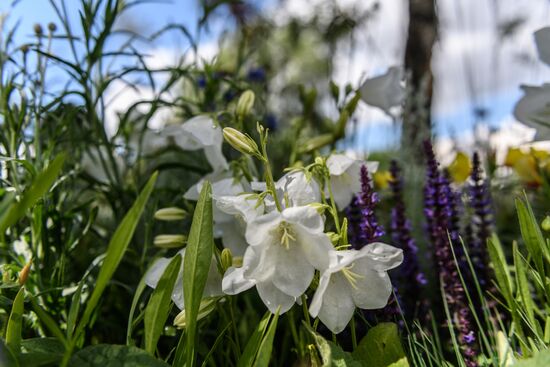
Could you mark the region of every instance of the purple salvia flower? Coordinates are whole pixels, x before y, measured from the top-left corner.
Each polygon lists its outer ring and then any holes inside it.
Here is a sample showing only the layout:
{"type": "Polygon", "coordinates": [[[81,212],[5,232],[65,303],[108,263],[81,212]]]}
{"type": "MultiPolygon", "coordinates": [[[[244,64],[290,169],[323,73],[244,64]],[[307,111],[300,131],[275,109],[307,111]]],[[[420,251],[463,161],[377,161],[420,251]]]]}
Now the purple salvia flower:
{"type": "Polygon", "coordinates": [[[399,268],[401,279],[408,283],[402,287],[400,294],[404,312],[411,319],[414,315],[416,310],[421,311],[417,308],[421,305],[418,301],[423,288],[427,285],[427,279],[424,273],[420,269],[417,256],[418,248],[411,233],[411,223],[406,216],[406,209],[403,197],[403,183],[401,179],[399,166],[395,160],[391,160],[390,169],[392,177],[390,182],[390,186],[392,193],[391,228],[392,242],[403,249],[404,256],[404,260],[402,264],[399,268]],[[415,281],[410,282],[411,278],[415,281]]]}
{"type": "Polygon", "coordinates": [[[362,165],[360,173],[361,185],[361,192],[354,197],[351,204],[346,211],[349,221],[349,238],[353,249],[360,249],[370,243],[378,241],[385,233],[383,228],[378,222],[374,210],[379,200],[377,193],[373,190],[372,181],[370,177],[366,166],[362,165]]]}
{"type": "MultiPolygon", "coordinates": [[[[440,172],[430,141],[425,141],[424,146],[427,159],[427,177],[424,191],[425,197],[425,212],[430,240],[434,250],[434,255],[441,285],[444,291],[447,304],[454,317],[454,326],[458,333],[464,361],[468,367],[474,367],[478,365],[475,358],[476,354],[476,340],[472,325],[472,315],[466,301],[465,292],[460,279],[457,266],[453,256],[453,250],[461,247],[452,245],[458,240],[458,221],[457,196],[452,189],[446,176],[440,172]]],[[[458,259],[459,253],[455,252],[458,259]]]]}

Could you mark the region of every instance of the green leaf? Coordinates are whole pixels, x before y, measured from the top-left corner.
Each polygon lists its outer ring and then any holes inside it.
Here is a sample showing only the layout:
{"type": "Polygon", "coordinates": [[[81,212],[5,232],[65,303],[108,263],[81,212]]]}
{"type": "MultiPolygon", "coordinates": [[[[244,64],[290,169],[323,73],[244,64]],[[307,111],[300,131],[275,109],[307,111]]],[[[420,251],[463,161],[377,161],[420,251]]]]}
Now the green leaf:
{"type": "Polygon", "coordinates": [[[8,322],[6,330],[6,343],[9,348],[16,353],[19,352],[21,343],[22,318],[24,309],[24,300],[25,296],[23,287],[21,287],[18,292],[14,300],[8,322]]]}
{"type": "Polygon", "coordinates": [[[305,325],[307,329],[312,336],[314,340],[322,360],[322,367],[361,367],[362,365],[351,353],[343,351],[340,346],[330,341],[325,340],[321,335],[312,330],[309,326],[305,325]]]}
{"type": "Polygon", "coordinates": [[[95,287],[87,303],[82,317],[71,340],[62,364],[65,365],[80,334],[86,326],[103,292],[119,264],[130,241],[133,236],[136,227],[157,179],[157,173],[154,173],[138,197],[133,205],[117,228],[110,241],[107,250],[106,255],[96,281],[95,287]]]}
{"type": "Polygon", "coordinates": [[[402,359],[405,355],[399,335],[396,323],[381,323],[370,330],[360,342],[357,349],[352,353],[356,360],[360,361],[363,366],[376,367],[386,367],[402,359]]]}
{"type": "Polygon", "coordinates": [[[278,321],[279,315],[278,311],[272,318],[268,329],[264,336],[258,349],[257,356],[255,361],[254,366],[259,367],[268,367],[271,357],[274,338],[278,321]]]}
{"type": "Polygon", "coordinates": [[[526,312],[527,318],[533,329],[537,331],[540,336],[542,331],[539,323],[535,319],[533,302],[527,278],[527,271],[525,261],[519,252],[517,245],[514,241],[513,249],[513,253],[517,286],[517,296],[521,301],[523,305],[522,309],[526,312]]]}
{"type": "Polygon", "coordinates": [[[194,214],[184,258],[183,282],[184,294],[184,302],[186,313],[186,321],[187,325],[186,332],[186,353],[187,367],[193,367],[195,362],[195,353],[197,322],[197,318],[204,289],[212,260],[213,250],[213,218],[212,209],[211,186],[209,182],[204,182],[194,214]]]}
{"type": "Polygon", "coordinates": [[[163,330],[170,311],[171,303],[170,299],[173,292],[174,285],[180,270],[182,260],[180,255],[176,255],[169,263],[164,272],[151,296],[145,311],[144,319],[145,333],[145,348],[149,353],[154,354],[158,340],[163,330]]]}
{"type": "Polygon", "coordinates": [[[134,344],[131,336],[132,334],[135,310],[138,304],[141,295],[146,286],[145,277],[142,277],[139,283],[135,292],[131,307],[129,314],[126,341],[127,345],[131,345],[134,344]]]}
{"type": "Polygon", "coordinates": [[[46,194],[57,178],[62,168],[65,157],[65,154],[59,154],[48,166],[48,167],[35,178],[32,184],[23,194],[21,200],[17,202],[13,202],[9,205],[8,209],[0,214],[0,233],[4,233],[6,229],[15,224],[19,219],[25,215],[26,211],[30,208],[40,199],[46,194]]]}
{"type": "Polygon", "coordinates": [[[30,367],[57,364],[60,362],[63,356],[65,348],[64,344],[59,339],[49,337],[47,338],[35,338],[23,340],[22,345],[23,352],[19,357],[21,364],[26,367],[30,367]]]}
{"type": "Polygon", "coordinates": [[[80,367],[106,367],[110,366],[117,367],[165,367],[169,365],[162,361],[155,358],[145,351],[134,346],[116,345],[100,344],[85,348],[74,354],[69,363],[69,366],[80,367]]]}
{"type": "Polygon", "coordinates": [[[249,367],[254,365],[254,362],[264,336],[268,327],[272,314],[269,312],[267,312],[262,319],[258,324],[254,332],[249,339],[237,364],[237,367],[249,367]]]}
{"type": "Polygon", "coordinates": [[[543,257],[544,255],[549,262],[550,255],[541,231],[530,205],[527,201],[516,199],[516,206],[522,237],[529,253],[534,262],[536,267],[540,274],[544,275],[544,266],[543,257]]]}
{"type": "Polygon", "coordinates": [[[512,287],[513,282],[509,272],[505,256],[500,242],[497,236],[494,233],[490,239],[489,239],[487,244],[490,257],[494,270],[497,283],[500,291],[504,297],[509,307],[513,307],[514,301],[512,287]]]}
{"type": "Polygon", "coordinates": [[[408,367],[410,366],[408,361],[406,357],[404,357],[402,358],[396,362],[393,363],[388,366],[389,367],[408,367]]]}
{"type": "Polygon", "coordinates": [[[535,367],[550,366],[550,349],[546,349],[546,350],[541,351],[531,358],[519,361],[512,366],[514,367],[535,367]]]}
{"type": "Polygon", "coordinates": [[[49,314],[44,310],[40,306],[37,302],[35,297],[30,297],[30,300],[33,310],[37,315],[40,320],[46,327],[58,340],[64,344],[66,344],[66,340],[63,333],[57,324],[49,314]]]}
{"type": "Polygon", "coordinates": [[[13,367],[19,367],[20,365],[13,351],[6,345],[4,340],[0,338],[0,366],[13,367]]]}

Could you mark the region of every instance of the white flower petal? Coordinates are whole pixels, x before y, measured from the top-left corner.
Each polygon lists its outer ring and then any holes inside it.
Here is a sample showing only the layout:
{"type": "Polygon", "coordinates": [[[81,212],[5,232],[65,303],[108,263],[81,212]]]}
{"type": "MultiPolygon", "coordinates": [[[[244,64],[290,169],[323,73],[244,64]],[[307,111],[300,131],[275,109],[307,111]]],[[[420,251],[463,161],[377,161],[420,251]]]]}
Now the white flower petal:
{"type": "Polygon", "coordinates": [[[350,286],[344,277],[339,272],[331,275],[327,286],[322,298],[322,305],[319,311],[318,318],[334,333],[340,333],[347,325],[351,319],[355,310],[355,306],[350,294],[350,286]]]}
{"type": "Polygon", "coordinates": [[[329,253],[335,251],[328,236],[324,232],[313,234],[310,232],[306,232],[303,228],[297,227],[295,232],[303,254],[309,263],[315,268],[319,270],[323,270],[329,267],[329,253]]]}
{"type": "Polygon", "coordinates": [[[248,223],[245,236],[249,245],[254,246],[268,246],[275,243],[278,246],[278,240],[275,233],[282,219],[281,213],[275,211],[259,216],[249,223],[248,223]]]}
{"type": "Polygon", "coordinates": [[[303,171],[296,171],[288,173],[278,180],[275,185],[278,192],[279,199],[282,201],[285,194],[286,194],[290,202],[290,206],[300,206],[309,204],[315,202],[319,202],[321,198],[320,197],[319,185],[312,177],[309,181],[303,171]]]}
{"type": "Polygon", "coordinates": [[[324,226],[324,222],[322,216],[318,213],[316,209],[310,206],[302,206],[298,207],[292,207],[284,209],[282,213],[283,220],[293,224],[296,224],[303,228],[307,229],[311,233],[319,233],[323,232],[324,226]]]}
{"type": "Polygon", "coordinates": [[[266,282],[261,282],[256,285],[257,290],[260,297],[269,310],[274,314],[280,306],[279,314],[282,314],[286,312],[292,307],[295,302],[295,298],[288,295],[284,293],[280,290],[272,283],[268,281],[264,281],[266,282]]]}
{"type": "Polygon", "coordinates": [[[386,271],[394,268],[400,265],[403,260],[403,251],[400,249],[380,242],[376,242],[367,245],[360,250],[359,251],[359,258],[367,262],[368,268],[380,271],[386,271]]]}
{"type": "Polygon", "coordinates": [[[344,174],[352,165],[356,164],[357,160],[351,158],[343,154],[333,154],[328,157],[326,164],[329,170],[330,174],[338,176],[344,174]]]}
{"type": "Polygon", "coordinates": [[[358,261],[351,271],[359,275],[355,288],[350,286],[353,299],[356,306],[363,309],[380,309],[386,305],[391,294],[392,288],[390,278],[386,272],[380,272],[370,269],[362,262],[358,261]]]}
{"type": "MultiPolygon", "coordinates": [[[[198,115],[188,120],[181,125],[181,130],[183,134],[192,137],[197,144],[204,148],[206,146],[221,145],[223,141],[223,136],[221,128],[217,125],[214,122],[209,116],[203,115],[198,115]]],[[[186,149],[186,147],[182,145],[182,149],[186,149]]]]}
{"type": "Polygon", "coordinates": [[[222,152],[222,145],[208,146],[204,147],[204,152],[207,160],[214,171],[219,170],[225,170],[229,168],[228,162],[222,152]]]}
{"type": "Polygon", "coordinates": [[[404,76],[404,71],[402,67],[393,66],[389,68],[385,74],[372,78],[366,80],[360,88],[361,98],[364,102],[372,106],[377,107],[390,114],[391,107],[398,106],[403,103],[406,93],[403,82],[404,76]]]}
{"type": "Polygon", "coordinates": [[[526,125],[537,129],[537,140],[543,140],[550,136],[550,84],[546,83],[539,87],[529,86],[523,86],[521,87],[525,94],[516,104],[513,113],[515,118],[526,125]]]}
{"type": "Polygon", "coordinates": [[[218,224],[215,226],[220,230],[221,234],[222,243],[224,247],[230,249],[233,256],[243,256],[247,247],[246,239],[244,235],[245,229],[242,224],[235,220],[234,221],[218,224]]]}
{"type": "Polygon", "coordinates": [[[244,268],[238,268],[230,267],[226,272],[222,280],[222,289],[225,294],[233,295],[238,294],[251,288],[256,284],[253,280],[247,279],[244,276],[244,268]]]}
{"type": "Polygon", "coordinates": [[[311,303],[309,307],[309,312],[312,317],[317,317],[320,311],[323,301],[324,295],[329,284],[330,279],[332,273],[326,271],[321,274],[318,287],[315,292],[311,303]]]}
{"type": "Polygon", "coordinates": [[[295,242],[290,244],[288,249],[282,246],[275,246],[272,253],[274,257],[272,260],[276,264],[276,268],[271,278],[274,285],[283,292],[293,297],[300,297],[308,288],[314,276],[314,269],[312,265],[308,263],[300,247],[295,242]]]}
{"type": "Polygon", "coordinates": [[[150,287],[154,288],[156,287],[166,268],[172,259],[170,258],[158,258],[153,264],[146,273],[145,278],[145,283],[150,287]]]}

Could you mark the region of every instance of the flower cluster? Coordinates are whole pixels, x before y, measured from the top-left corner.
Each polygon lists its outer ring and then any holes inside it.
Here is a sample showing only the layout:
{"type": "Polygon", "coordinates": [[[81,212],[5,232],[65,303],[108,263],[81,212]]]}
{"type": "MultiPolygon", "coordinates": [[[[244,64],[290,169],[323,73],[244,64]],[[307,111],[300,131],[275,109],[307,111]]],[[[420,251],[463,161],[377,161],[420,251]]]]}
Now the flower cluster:
{"type": "MultiPolygon", "coordinates": [[[[265,148],[268,133],[258,125],[261,142],[258,146],[250,136],[230,128],[224,129],[223,136],[228,143],[243,154],[257,158],[264,166],[265,182],[249,179],[220,165],[186,192],[184,198],[195,201],[205,180],[212,183],[213,215],[215,236],[221,239],[223,246],[230,251],[232,260],[221,278],[214,260],[204,297],[218,297],[224,295],[235,295],[254,287],[270,312],[286,313],[295,303],[306,302],[308,290],[315,291],[309,309],[311,315],[318,318],[334,333],[340,333],[351,319],[356,307],[363,309],[377,309],[385,306],[391,294],[392,287],[387,271],[399,265],[403,260],[402,250],[373,240],[379,237],[380,228],[374,221],[374,226],[367,228],[373,241],[349,244],[339,214],[364,187],[358,200],[364,205],[376,200],[374,193],[364,194],[370,186],[367,168],[375,172],[377,165],[338,154],[331,154],[328,158],[318,157],[308,166],[288,172],[277,181],[273,179],[265,148]],[[325,230],[333,225],[337,231],[331,234],[325,230]],[[319,283],[313,281],[317,272],[319,283]],[[333,219],[331,225],[326,218],[333,219]]],[[[159,259],[146,275],[146,283],[154,287],[170,259],[159,259]]],[[[180,286],[173,298],[179,308],[184,308],[180,286]]],[[[217,140],[208,146],[209,151],[221,152],[221,142],[217,140]]],[[[211,133],[219,131],[208,124],[211,133]]]]}

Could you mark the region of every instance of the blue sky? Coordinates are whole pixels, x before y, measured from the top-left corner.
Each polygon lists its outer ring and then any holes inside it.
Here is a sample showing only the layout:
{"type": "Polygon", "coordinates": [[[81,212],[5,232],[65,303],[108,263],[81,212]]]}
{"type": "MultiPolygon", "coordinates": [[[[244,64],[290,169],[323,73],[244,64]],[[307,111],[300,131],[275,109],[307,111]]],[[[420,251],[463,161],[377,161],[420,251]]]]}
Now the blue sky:
{"type": "MultiPolygon", "coordinates": [[[[550,16],[547,0],[518,1],[506,0],[500,3],[499,19],[495,19],[487,8],[492,0],[465,0],[461,3],[467,17],[461,20],[453,12],[457,11],[454,1],[441,0],[440,11],[443,19],[441,41],[434,53],[434,68],[437,83],[435,93],[434,115],[436,122],[436,132],[441,136],[457,136],[473,128],[474,122],[472,111],[478,106],[488,107],[489,113],[485,122],[494,128],[509,120],[514,104],[522,96],[518,85],[522,83],[539,85],[546,80],[550,80],[550,70],[537,62],[531,35],[534,30],[548,23],[550,16]],[[517,13],[527,19],[515,38],[506,42],[495,38],[491,23],[509,19],[517,13]],[[474,96],[466,94],[465,64],[469,60],[472,76],[474,96]],[[491,57],[489,52],[495,42],[499,43],[497,68],[488,62],[491,57]],[[527,54],[531,59],[525,66],[516,61],[527,54]]],[[[376,24],[371,24],[364,44],[374,43],[373,48],[355,52],[350,61],[344,57],[346,73],[337,76],[356,85],[361,75],[379,73],[387,67],[400,63],[402,59],[403,25],[407,23],[399,9],[403,2],[399,0],[385,0],[382,4],[381,20],[376,24]],[[364,65],[365,54],[369,55],[369,65],[364,65]]],[[[196,24],[201,14],[197,0],[171,0],[139,5],[126,14],[121,23],[134,25],[142,34],[149,34],[169,23],[183,23],[196,37],[196,24]]],[[[9,0],[0,1],[0,12],[10,11],[7,28],[20,21],[15,43],[29,42],[33,40],[33,25],[39,22],[45,29],[49,22],[60,23],[48,0],[21,0],[12,8],[9,0]]],[[[358,140],[359,147],[374,150],[392,146],[397,141],[395,131],[384,116],[374,110],[360,117],[363,121],[358,140]]],[[[222,30],[231,27],[219,13],[210,24],[210,32],[201,34],[200,41],[204,44],[213,41],[222,30]]],[[[181,49],[189,46],[184,38],[173,32],[158,40],[156,46],[168,49],[181,49]]],[[[287,2],[286,11],[296,14],[308,14],[310,4],[319,0],[293,0],[287,2]]],[[[80,0],[65,1],[73,24],[78,21],[77,10],[80,0]]],[[[264,0],[256,3],[273,12],[275,8],[275,0],[264,0]]],[[[341,3],[353,3],[353,0],[337,0],[341,3]]],[[[64,52],[60,48],[55,52],[64,52]]]]}

